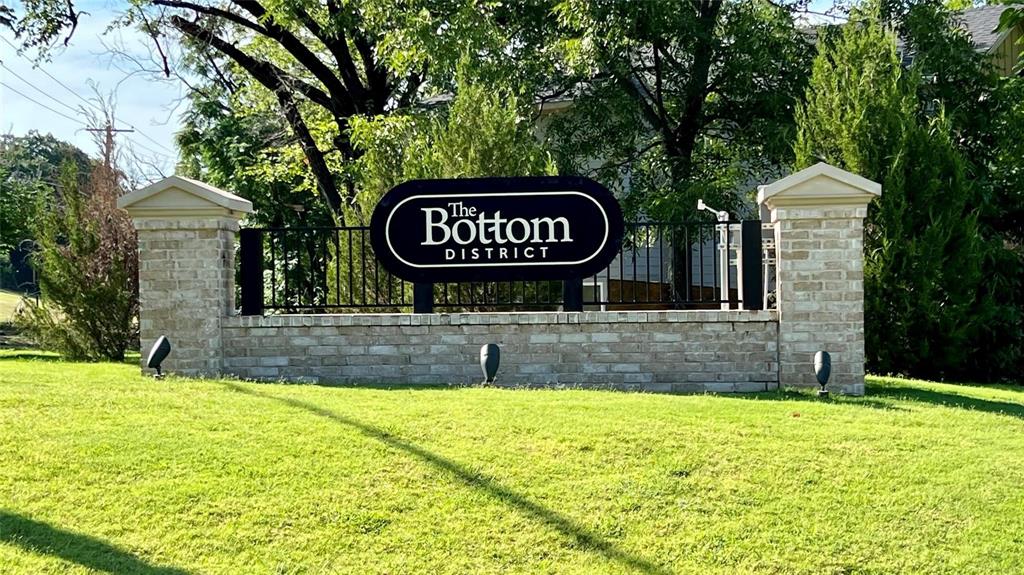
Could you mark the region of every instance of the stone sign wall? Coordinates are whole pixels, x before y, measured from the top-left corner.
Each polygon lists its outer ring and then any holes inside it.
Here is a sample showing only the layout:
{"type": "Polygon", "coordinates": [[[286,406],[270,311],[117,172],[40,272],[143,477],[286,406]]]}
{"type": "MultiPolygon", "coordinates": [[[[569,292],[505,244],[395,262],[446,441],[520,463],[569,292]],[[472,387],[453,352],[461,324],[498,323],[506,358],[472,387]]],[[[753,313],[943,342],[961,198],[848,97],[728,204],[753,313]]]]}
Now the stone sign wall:
{"type": "Polygon", "coordinates": [[[236,316],[224,323],[224,372],[246,378],[268,380],[282,379],[321,382],[392,384],[478,384],[483,378],[479,364],[480,346],[496,342],[502,351],[498,385],[546,385],[625,388],[658,391],[764,391],[778,387],[778,325],[773,311],[592,312],[570,313],[371,314],[236,316]]]}
{"type": "Polygon", "coordinates": [[[442,314],[378,314],[237,316],[234,300],[234,242],[239,219],[253,210],[249,201],[186,178],[172,177],[122,197],[117,204],[131,215],[139,233],[141,342],[145,350],[159,335],[167,335],[175,348],[163,365],[167,371],[187,376],[229,374],[252,379],[314,381],[326,383],[474,383],[482,379],[478,363],[479,346],[494,342],[502,346],[502,363],[497,382],[510,385],[606,386],[664,391],[757,391],[784,386],[815,386],[811,362],[814,352],[822,348],[832,354],[832,390],[855,394],[864,393],[863,266],[863,225],[868,203],[882,192],[877,184],[822,163],[760,188],[758,200],[770,212],[776,241],[777,311],[704,311],[442,314]]]}

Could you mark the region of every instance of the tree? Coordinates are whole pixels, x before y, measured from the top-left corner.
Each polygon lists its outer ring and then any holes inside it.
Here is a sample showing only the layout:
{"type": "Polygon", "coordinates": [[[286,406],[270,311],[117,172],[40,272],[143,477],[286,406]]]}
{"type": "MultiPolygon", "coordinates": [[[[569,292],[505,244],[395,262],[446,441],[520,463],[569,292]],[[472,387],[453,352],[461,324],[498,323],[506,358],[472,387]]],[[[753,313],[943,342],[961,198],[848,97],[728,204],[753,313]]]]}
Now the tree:
{"type": "Polygon", "coordinates": [[[504,176],[553,175],[556,171],[553,160],[535,136],[530,102],[524,102],[510,89],[489,87],[469,79],[468,63],[464,63],[456,87],[456,93],[448,105],[432,111],[415,115],[356,119],[353,123],[353,142],[363,154],[358,171],[361,194],[358,201],[371,210],[383,194],[401,182],[412,179],[457,178],[504,176]]]}
{"type": "MultiPolygon", "coordinates": [[[[76,167],[69,162],[64,165],[61,180],[65,192],[62,197],[50,196],[39,202],[34,221],[39,250],[33,255],[42,295],[40,304],[29,301],[18,320],[27,334],[43,347],[55,350],[72,359],[122,361],[126,351],[137,347],[138,284],[137,237],[128,215],[116,208],[116,200],[122,193],[122,175],[112,164],[101,162],[96,165],[84,186],[80,185],[76,167]]],[[[104,158],[113,158],[112,139],[107,137],[104,158]]]]}
{"type": "MultiPolygon", "coordinates": [[[[414,115],[356,119],[353,123],[352,140],[362,154],[357,167],[359,195],[357,201],[369,213],[382,195],[401,182],[414,179],[555,175],[556,169],[551,157],[535,137],[530,101],[523,103],[513,90],[488,86],[471,80],[470,65],[464,60],[460,68],[454,96],[446,105],[414,115]]],[[[350,268],[355,267],[356,278],[367,271],[357,266],[358,255],[342,244],[328,269],[326,280],[332,294],[340,294],[341,301],[357,301],[356,294],[349,292],[349,283],[333,279],[349,277],[350,268]]],[[[498,289],[507,289],[509,301],[514,297],[508,285],[488,287],[482,284],[454,285],[464,295],[457,298],[462,301],[484,301],[488,288],[493,297],[498,289]]],[[[371,283],[382,300],[385,294],[400,293],[402,283],[392,278],[391,286],[374,279],[371,283]]],[[[524,302],[528,300],[527,290],[535,290],[537,286],[518,286],[524,302]]],[[[436,285],[437,297],[442,298],[450,286],[436,285]]],[[[412,285],[406,285],[407,299],[411,300],[412,285]]]]}
{"type": "MultiPolygon", "coordinates": [[[[354,176],[347,167],[360,155],[350,141],[349,121],[352,117],[381,115],[409,107],[422,96],[430,74],[434,90],[447,88],[456,60],[463,50],[471,48],[477,60],[497,76],[519,75],[544,68],[551,59],[535,49],[546,11],[545,3],[468,3],[455,0],[420,0],[404,5],[382,0],[309,2],[263,2],[256,0],[233,0],[219,4],[177,0],[145,0],[135,3],[118,25],[137,25],[154,39],[164,73],[171,74],[167,39],[179,40],[191,49],[191,65],[203,64],[212,79],[222,81],[230,92],[232,87],[224,68],[236,68],[254,81],[240,88],[260,91],[253,99],[274,107],[289,127],[315,185],[326,206],[340,218],[355,196],[354,176]],[[509,60],[529,63],[521,67],[508,67],[509,60]]],[[[23,41],[23,45],[43,49],[61,37],[72,34],[80,16],[73,2],[24,0],[20,16],[8,10],[4,21],[23,41]]]]}
{"type": "Polygon", "coordinates": [[[91,168],[91,161],[86,154],[71,144],[59,140],[50,135],[42,135],[33,131],[24,136],[0,135],[0,287],[12,288],[24,291],[30,291],[36,289],[27,260],[33,249],[31,242],[35,238],[32,224],[35,206],[42,197],[53,194],[59,197],[65,192],[60,186],[59,178],[60,166],[67,161],[86,174],[91,168]]]}
{"type": "Polygon", "coordinates": [[[73,164],[76,170],[88,174],[93,164],[86,154],[73,145],[54,138],[51,134],[43,135],[31,130],[26,136],[0,135],[0,204],[3,208],[0,212],[0,253],[4,256],[16,249],[22,240],[32,238],[31,222],[33,210],[41,195],[56,192],[61,194],[59,177],[62,165],[67,162],[73,164]]]}
{"type": "Polygon", "coordinates": [[[882,183],[883,196],[871,205],[865,227],[865,267],[864,274],[867,369],[881,373],[898,373],[931,378],[963,377],[978,349],[979,335],[999,313],[998,306],[982,288],[987,244],[982,238],[965,160],[950,140],[951,122],[939,109],[931,118],[924,117],[917,100],[919,71],[904,71],[896,52],[895,37],[882,29],[875,12],[855,11],[851,23],[838,32],[825,33],[815,62],[805,104],[798,109],[797,168],[823,160],[882,183]]]}
{"type": "MultiPolygon", "coordinates": [[[[695,219],[697,199],[734,213],[749,211],[739,190],[741,186],[792,161],[793,110],[806,84],[813,47],[807,34],[799,29],[794,16],[801,5],[787,2],[720,0],[665,0],[638,2],[593,2],[586,0],[563,0],[555,8],[564,36],[562,47],[579,78],[575,91],[578,95],[571,111],[554,118],[550,131],[562,171],[590,174],[621,194],[627,214],[675,222],[695,219]]],[[[690,291],[692,266],[687,260],[692,248],[681,243],[671,248],[673,287],[680,298],[690,291]]]]}
{"type": "Polygon", "coordinates": [[[744,2],[720,0],[637,2],[597,2],[565,0],[555,7],[565,33],[564,49],[581,76],[579,103],[559,126],[564,135],[563,160],[577,168],[598,157],[607,161],[595,172],[613,186],[628,172],[630,176],[630,202],[640,210],[657,217],[689,217],[698,196],[734,207],[739,203],[732,192],[744,172],[754,171],[788,156],[793,126],[792,112],[805,86],[812,50],[810,40],[797,26],[794,18],[795,4],[776,4],[761,0],[744,2]]]}
{"type": "Polygon", "coordinates": [[[1002,312],[985,324],[973,343],[977,351],[968,359],[967,371],[981,378],[992,379],[1024,367],[1024,78],[1002,78],[993,66],[989,55],[976,50],[972,39],[961,24],[959,13],[950,10],[937,0],[886,0],[882,5],[884,19],[891,23],[902,39],[905,52],[912,56],[915,70],[923,80],[917,84],[918,111],[923,118],[934,118],[941,112],[949,121],[953,144],[967,163],[965,168],[971,182],[970,205],[976,209],[980,234],[987,245],[979,297],[993,298],[1002,312]]]}

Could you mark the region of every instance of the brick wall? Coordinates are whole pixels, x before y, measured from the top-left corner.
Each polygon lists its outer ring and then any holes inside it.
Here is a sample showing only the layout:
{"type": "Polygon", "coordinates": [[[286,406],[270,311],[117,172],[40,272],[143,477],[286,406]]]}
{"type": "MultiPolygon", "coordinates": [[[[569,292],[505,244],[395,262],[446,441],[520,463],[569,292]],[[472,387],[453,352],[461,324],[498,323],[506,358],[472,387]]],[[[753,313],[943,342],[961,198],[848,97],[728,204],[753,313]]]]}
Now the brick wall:
{"type": "Polygon", "coordinates": [[[185,375],[213,375],[221,372],[221,320],[234,312],[234,241],[239,223],[236,218],[203,217],[171,220],[158,218],[136,218],[134,222],[138,232],[139,254],[140,328],[141,349],[146,352],[160,335],[166,335],[173,345],[173,351],[164,364],[164,369],[185,375]]]}
{"type": "Polygon", "coordinates": [[[863,221],[867,212],[867,207],[795,208],[775,209],[778,255],[777,284],[780,318],[784,326],[780,333],[780,374],[785,384],[799,386],[816,385],[814,374],[806,368],[817,350],[828,350],[832,358],[832,375],[829,386],[851,394],[863,394],[864,375],[863,248],[863,221]]]}
{"type": "Polygon", "coordinates": [[[392,314],[237,316],[234,299],[234,245],[239,219],[253,210],[250,202],[204,184],[174,176],[121,197],[117,203],[131,215],[139,233],[141,333],[143,351],[162,333],[171,339],[173,350],[163,367],[181,375],[231,374],[252,379],[395,384],[418,383],[460,384],[480,382],[479,347],[494,342],[503,348],[499,384],[597,386],[670,391],[758,391],[782,386],[815,386],[811,362],[815,350],[828,350],[833,356],[831,387],[852,394],[864,394],[863,259],[863,223],[868,204],[882,192],[878,184],[825,164],[816,165],[759,188],[758,200],[771,215],[776,240],[778,311],[712,310],[678,311],[618,311],[574,313],[392,314]]]}
{"type": "Polygon", "coordinates": [[[463,384],[480,382],[479,347],[495,342],[501,346],[501,365],[496,382],[500,385],[557,385],[624,388],[658,391],[761,391],[778,387],[778,325],[774,311],[713,311],[442,314],[372,314],[253,316],[225,318],[223,325],[224,372],[251,379],[390,384],[463,384]]]}

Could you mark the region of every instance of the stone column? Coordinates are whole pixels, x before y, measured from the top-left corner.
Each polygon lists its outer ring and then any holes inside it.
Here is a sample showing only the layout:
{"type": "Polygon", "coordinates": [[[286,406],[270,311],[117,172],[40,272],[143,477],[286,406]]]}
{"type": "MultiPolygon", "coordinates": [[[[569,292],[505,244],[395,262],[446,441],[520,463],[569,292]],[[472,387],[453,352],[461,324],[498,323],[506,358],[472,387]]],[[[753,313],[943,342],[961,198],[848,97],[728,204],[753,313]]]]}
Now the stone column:
{"type": "Polygon", "coordinates": [[[138,234],[139,256],[140,328],[143,363],[153,342],[162,334],[168,337],[173,350],[162,366],[163,370],[185,376],[220,375],[222,368],[223,344],[221,332],[221,319],[235,313],[234,251],[239,219],[252,211],[252,204],[247,200],[205,184],[177,176],[173,176],[121,197],[117,204],[131,216],[138,234]]]}
{"type": "Polygon", "coordinates": [[[776,282],[779,319],[779,375],[782,386],[817,386],[811,359],[817,350],[829,351],[832,361],[831,390],[856,395],[864,394],[864,363],[863,224],[869,202],[881,194],[881,185],[822,162],[769,185],[759,187],[758,202],[768,208],[775,233],[777,264],[776,282]]]}

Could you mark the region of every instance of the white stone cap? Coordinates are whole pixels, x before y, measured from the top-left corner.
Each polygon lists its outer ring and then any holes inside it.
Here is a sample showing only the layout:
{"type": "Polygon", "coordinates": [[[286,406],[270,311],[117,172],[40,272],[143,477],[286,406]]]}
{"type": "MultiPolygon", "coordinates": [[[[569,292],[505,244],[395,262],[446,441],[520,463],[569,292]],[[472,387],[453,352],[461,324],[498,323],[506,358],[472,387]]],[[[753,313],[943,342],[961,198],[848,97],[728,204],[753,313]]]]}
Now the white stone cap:
{"type": "Polygon", "coordinates": [[[117,201],[117,207],[126,210],[131,217],[173,217],[219,215],[240,217],[253,211],[252,203],[243,198],[201,182],[179,176],[171,176],[146,187],[123,195],[117,201]]]}
{"type": "Polygon", "coordinates": [[[782,207],[853,206],[864,207],[873,199],[881,195],[881,185],[868,179],[828,164],[821,162],[770,184],[758,186],[757,202],[771,209],[782,207]]]}

